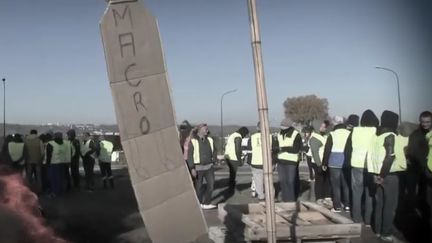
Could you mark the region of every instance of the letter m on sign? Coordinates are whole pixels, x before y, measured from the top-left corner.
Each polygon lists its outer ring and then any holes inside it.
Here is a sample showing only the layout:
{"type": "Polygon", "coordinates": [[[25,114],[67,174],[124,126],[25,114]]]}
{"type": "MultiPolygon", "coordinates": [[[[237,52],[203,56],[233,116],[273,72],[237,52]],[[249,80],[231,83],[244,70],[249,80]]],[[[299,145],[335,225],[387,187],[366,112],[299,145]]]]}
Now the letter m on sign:
{"type": "Polygon", "coordinates": [[[112,11],[115,23],[115,25],[117,28],[120,21],[124,21],[126,16],[127,15],[129,19],[130,25],[133,26],[132,16],[131,11],[129,7],[129,5],[125,5],[125,6],[121,15],[117,10],[113,8],[112,11]]]}

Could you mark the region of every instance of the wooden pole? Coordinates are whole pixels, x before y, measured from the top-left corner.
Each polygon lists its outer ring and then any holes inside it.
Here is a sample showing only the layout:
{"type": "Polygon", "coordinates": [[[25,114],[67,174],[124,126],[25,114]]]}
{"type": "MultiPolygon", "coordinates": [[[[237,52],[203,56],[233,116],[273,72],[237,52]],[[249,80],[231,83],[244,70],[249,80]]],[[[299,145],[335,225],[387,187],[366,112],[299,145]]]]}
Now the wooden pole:
{"type": "Polygon", "coordinates": [[[268,108],[266,91],[264,73],[262,57],[261,44],[259,25],[256,7],[256,0],[248,0],[248,5],[251,35],[251,41],[253,54],[257,97],[258,109],[260,122],[262,154],[264,173],[265,199],[266,207],[266,222],[267,238],[269,243],[276,243],[276,238],[275,211],[272,171],[271,155],[270,136],[268,114],[268,108]]]}

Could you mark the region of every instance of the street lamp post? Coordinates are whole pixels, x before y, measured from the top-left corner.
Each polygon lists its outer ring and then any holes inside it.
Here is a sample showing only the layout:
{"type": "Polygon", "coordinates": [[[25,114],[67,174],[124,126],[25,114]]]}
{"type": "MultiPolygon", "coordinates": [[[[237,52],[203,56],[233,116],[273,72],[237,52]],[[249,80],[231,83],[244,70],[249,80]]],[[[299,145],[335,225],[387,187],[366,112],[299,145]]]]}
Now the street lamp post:
{"type": "Polygon", "coordinates": [[[378,66],[377,66],[374,68],[384,70],[393,73],[395,75],[397,83],[398,97],[399,115],[399,124],[401,124],[402,120],[401,104],[400,93],[400,86],[399,77],[397,73],[393,70],[389,68],[378,66]]]}
{"type": "Polygon", "coordinates": [[[3,122],[4,126],[3,124],[3,139],[7,138],[6,137],[6,88],[5,84],[6,80],[4,77],[2,80],[3,81],[4,95],[4,100],[3,113],[4,117],[3,122]]]}
{"type": "Polygon", "coordinates": [[[220,146],[220,151],[223,151],[224,147],[223,123],[223,99],[225,95],[236,92],[238,90],[236,89],[232,90],[230,90],[222,94],[220,101],[220,107],[221,119],[220,123],[221,129],[220,139],[221,139],[220,143],[221,147],[220,146]]]}

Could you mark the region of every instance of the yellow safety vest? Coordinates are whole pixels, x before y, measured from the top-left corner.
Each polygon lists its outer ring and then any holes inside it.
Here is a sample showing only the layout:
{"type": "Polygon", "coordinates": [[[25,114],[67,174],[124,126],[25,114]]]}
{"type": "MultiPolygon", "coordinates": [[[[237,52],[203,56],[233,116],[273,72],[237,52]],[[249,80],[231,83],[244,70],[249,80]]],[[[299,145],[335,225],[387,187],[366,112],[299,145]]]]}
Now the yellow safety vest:
{"type": "Polygon", "coordinates": [[[238,160],[236,152],[235,141],[236,138],[238,138],[242,139],[242,137],[239,132],[235,132],[228,137],[227,143],[225,149],[225,156],[227,159],[236,161],[238,160]]]}
{"type": "Polygon", "coordinates": [[[15,162],[19,160],[19,159],[23,157],[24,149],[24,143],[9,142],[8,147],[9,154],[12,161],[15,162]]]}
{"type": "Polygon", "coordinates": [[[58,164],[67,162],[69,152],[68,148],[69,146],[65,143],[61,144],[61,145],[57,143],[54,141],[50,141],[49,143],[53,148],[51,160],[51,164],[58,164]]]}
{"type": "Polygon", "coordinates": [[[369,173],[380,174],[381,170],[385,157],[386,153],[384,145],[384,141],[388,136],[393,135],[395,136],[394,154],[395,156],[390,172],[395,172],[402,171],[406,170],[406,160],[404,152],[404,148],[408,145],[408,139],[402,136],[398,136],[392,132],[388,132],[379,136],[375,136],[373,144],[370,149],[367,158],[367,168],[369,173]]]}
{"type": "Polygon", "coordinates": [[[405,149],[408,145],[408,137],[405,137],[401,135],[397,135],[395,139],[395,159],[390,170],[390,172],[406,171],[407,167],[407,160],[405,154],[405,149]]]}
{"type": "Polygon", "coordinates": [[[91,150],[90,148],[90,144],[92,140],[90,139],[85,142],[83,141],[82,145],[80,147],[82,157],[83,156],[84,156],[91,150]]]}
{"type": "Polygon", "coordinates": [[[109,142],[111,141],[104,140],[100,142],[100,151],[99,160],[102,162],[111,162],[111,158],[113,150],[113,143],[109,142]]]}
{"type": "Polygon", "coordinates": [[[337,130],[333,131],[330,133],[332,137],[333,144],[332,149],[331,151],[337,153],[343,153],[345,150],[346,142],[350,134],[350,131],[346,129],[335,129],[337,130]]]}
{"type": "Polygon", "coordinates": [[[430,172],[432,172],[432,131],[430,131],[426,134],[426,138],[428,142],[429,147],[429,151],[428,156],[427,166],[430,172]]]}
{"type": "Polygon", "coordinates": [[[65,145],[66,154],[65,154],[66,156],[65,161],[62,162],[66,163],[70,163],[72,158],[74,149],[70,141],[68,140],[63,140],[63,144],[65,145]]]}
{"type": "MultiPolygon", "coordinates": [[[[315,138],[319,140],[322,144],[322,145],[319,149],[319,156],[321,161],[323,160],[324,150],[327,138],[327,136],[323,136],[315,132],[312,132],[311,137],[311,138],[315,138]]],[[[310,142],[310,138],[308,142],[309,149],[307,153],[306,154],[311,157],[311,160],[314,164],[315,162],[314,158],[312,155],[311,147],[310,142]]]]}
{"type": "MultiPolygon", "coordinates": [[[[193,146],[194,150],[193,156],[194,162],[194,164],[199,164],[201,163],[200,158],[200,152],[199,141],[197,139],[193,138],[192,140],[191,138],[191,142],[193,146]]],[[[207,137],[207,139],[210,145],[212,153],[213,153],[214,149],[213,139],[211,137],[207,137]]]]}
{"type": "MultiPolygon", "coordinates": [[[[252,157],[251,164],[254,165],[263,165],[262,153],[261,140],[261,134],[262,133],[258,132],[250,136],[251,141],[252,153],[252,157]]],[[[269,139],[270,137],[270,148],[271,146],[272,138],[270,134],[269,139]]]]}
{"type": "MultiPolygon", "coordinates": [[[[294,143],[295,139],[298,134],[298,133],[295,129],[290,138],[286,136],[285,137],[285,138],[279,133],[277,136],[279,147],[292,147],[294,143]]],[[[299,158],[298,157],[298,153],[279,152],[277,158],[280,160],[285,160],[289,161],[298,162],[299,158]]]]}
{"type": "Polygon", "coordinates": [[[355,168],[365,168],[365,163],[368,151],[371,147],[372,142],[374,141],[374,137],[376,137],[376,127],[354,127],[352,134],[352,147],[351,162],[351,166],[355,168]]]}

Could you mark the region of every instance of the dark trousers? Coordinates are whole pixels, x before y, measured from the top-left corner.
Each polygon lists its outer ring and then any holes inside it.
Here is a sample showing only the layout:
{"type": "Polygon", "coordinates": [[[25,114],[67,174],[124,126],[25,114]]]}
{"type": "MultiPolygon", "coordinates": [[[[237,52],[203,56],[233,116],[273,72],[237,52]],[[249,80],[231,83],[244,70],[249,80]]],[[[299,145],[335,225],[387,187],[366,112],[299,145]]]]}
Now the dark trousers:
{"type": "Polygon", "coordinates": [[[391,236],[393,229],[393,222],[394,220],[398,202],[399,184],[398,174],[388,174],[381,185],[377,185],[375,197],[375,218],[374,229],[375,233],[381,234],[383,236],[391,236]]]}
{"type": "Polygon", "coordinates": [[[227,160],[227,162],[229,169],[229,187],[230,189],[234,189],[236,184],[236,176],[238,168],[241,164],[239,161],[229,160],[227,160]]]}
{"type": "Polygon", "coordinates": [[[428,220],[429,232],[429,240],[432,240],[432,178],[428,178],[430,179],[427,179],[426,188],[426,200],[428,205],[428,209],[426,215],[425,213],[425,218],[426,216],[428,220]]]}
{"type": "Polygon", "coordinates": [[[47,192],[50,187],[49,176],[49,172],[48,174],[49,169],[49,165],[45,164],[42,164],[41,172],[42,178],[42,192],[47,192]]]}
{"type": "Polygon", "coordinates": [[[332,190],[332,196],[333,206],[335,209],[339,209],[342,207],[342,203],[346,206],[350,206],[349,193],[349,189],[346,177],[343,172],[343,168],[329,168],[330,175],[330,179],[332,190]]]}
{"type": "Polygon", "coordinates": [[[109,162],[99,162],[100,172],[101,170],[103,185],[105,189],[107,186],[108,180],[111,188],[114,188],[114,183],[112,174],[111,163],[109,162]]]}
{"type": "Polygon", "coordinates": [[[93,189],[94,187],[94,170],[95,160],[91,157],[88,156],[83,158],[83,165],[85,173],[86,189],[93,189]]]}
{"type": "Polygon", "coordinates": [[[75,188],[79,188],[80,186],[80,182],[79,165],[79,158],[73,158],[71,164],[71,173],[73,184],[73,185],[75,188]]]}
{"type": "Polygon", "coordinates": [[[372,177],[366,170],[358,168],[351,168],[351,178],[352,200],[352,217],[354,222],[359,223],[363,222],[362,211],[362,205],[364,205],[364,223],[368,225],[372,224],[371,223],[373,198],[373,191],[371,191],[373,184],[372,177]],[[362,202],[364,198],[364,203],[362,202]]]}
{"type": "Polygon", "coordinates": [[[66,186],[66,190],[69,191],[71,190],[71,176],[70,171],[69,167],[70,169],[70,164],[68,163],[63,163],[62,166],[63,171],[64,175],[65,184],[66,186]]]}
{"type": "Polygon", "coordinates": [[[309,178],[310,180],[314,180],[315,178],[315,172],[314,174],[315,170],[314,169],[316,165],[312,162],[312,158],[310,156],[306,156],[307,163],[309,172],[309,178]]]}
{"type": "Polygon", "coordinates": [[[296,185],[298,185],[296,182],[297,178],[298,170],[296,165],[286,164],[279,163],[277,166],[279,181],[282,197],[282,201],[287,202],[292,202],[296,201],[296,185]]]}
{"type": "Polygon", "coordinates": [[[63,193],[64,189],[64,174],[63,165],[61,164],[50,164],[48,168],[48,174],[50,185],[51,192],[56,195],[60,195],[63,193]]]}
{"type": "Polygon", "coordinates": [[[328,172],[323,170],[321,166],[317,166],[314,162],[313,166],[315,173],[315,196],[316,200],[323,199],[331,196],[331,190],[330,181],[328,177],[328,172]]]}
{"type": "Polygon", "coordinates": [[[195,189],[197,194],[198,200],[199,200],[201,204],[205,204],[206,205],[211,204],[213,189],[214,191],[214,186],[215,178],[214,171],[213,167],[209,169],[202,171],[197,171],[197,177],[195,185],[195,189]],[[205,190],[203,189],[204,183],[204,178],[206,182],[206,186],[205,190]]]}
{"type": "Polygon", "coordinates": [[[42,165],[40,164],[30,164],[30,163],[26,165],[26,177],[28,182],[30,186],[34,192],[38,193],[42,192],[42,165]]]}

